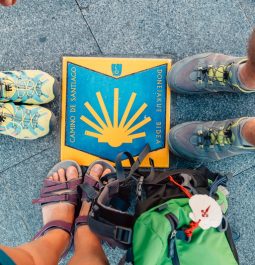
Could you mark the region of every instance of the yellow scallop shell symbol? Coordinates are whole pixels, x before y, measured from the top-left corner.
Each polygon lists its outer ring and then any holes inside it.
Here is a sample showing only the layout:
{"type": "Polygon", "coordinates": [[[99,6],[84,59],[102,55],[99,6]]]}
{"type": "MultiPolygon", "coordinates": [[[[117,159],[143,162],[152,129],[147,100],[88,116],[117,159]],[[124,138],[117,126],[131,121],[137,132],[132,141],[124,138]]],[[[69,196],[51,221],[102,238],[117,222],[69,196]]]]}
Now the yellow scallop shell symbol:
{"type": "Polygon", "coordinates": [[[101,94],[101,92],[97,92],[96,95],[101,109],[104,117],[102,119],[99,115],[94,109],[89,102],[85,102],[85,106],[94,118],[96,122],[92,121],[83,115],[79,118],[97,132],[94,132],[86,130],[85,135],[99,139],[97,141],[103,143],[107,143],[113,147],[118,147],[125,143],[132,143],[134,139],[141,138],[146,136],[146,132],[133,133],[151,121],[151,117],[146,117],[141,121],[134,125],[134,124],[137,119],[143,112],[147,108],[147,104],[143,103],[133,116],[128,120],[127,119],[136,97],[136,93],[133,92],[130,97],[126,107],[124,113],[119,123],[119,89],[115,87],[114,92],[114,101],[113,116],[113,120],[111,120],[105,104],[101,94]]]}

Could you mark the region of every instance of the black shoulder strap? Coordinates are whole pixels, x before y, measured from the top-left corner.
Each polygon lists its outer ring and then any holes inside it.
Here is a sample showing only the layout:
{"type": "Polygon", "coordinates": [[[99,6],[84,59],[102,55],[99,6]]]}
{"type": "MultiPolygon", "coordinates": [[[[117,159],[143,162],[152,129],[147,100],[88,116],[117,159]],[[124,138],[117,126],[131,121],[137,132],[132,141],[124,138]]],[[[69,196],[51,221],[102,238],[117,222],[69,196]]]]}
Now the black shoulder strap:
{"type": "Polygon", "coordinates": [[[135,162],[132,166],[129,173],[128,177],[131,177],[139,168],[142,162],[149,153],[151,150],[150,146],[151,145],[147,144],[146,145],[142,151],[139,155],[135,162]]]}
{"type": "Polygon", "coordinates": [[[119,244],[125,249],[126,249],[130,248],[132,241],[132,227],[116,226],[118,225],[103,222],[96,219],[90,216],[89,215],[88,222],[89,226],[93,232],[94,232],[104,239],[108,239],[114,241],[119,245],[119,244]]]}

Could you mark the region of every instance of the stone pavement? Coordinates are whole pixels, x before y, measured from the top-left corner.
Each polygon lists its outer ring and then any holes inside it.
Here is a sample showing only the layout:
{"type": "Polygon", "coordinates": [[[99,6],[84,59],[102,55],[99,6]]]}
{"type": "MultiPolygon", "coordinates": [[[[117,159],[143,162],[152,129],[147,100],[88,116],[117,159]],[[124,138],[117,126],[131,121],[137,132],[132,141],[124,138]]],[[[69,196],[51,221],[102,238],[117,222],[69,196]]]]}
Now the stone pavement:
{"type": "MultiPolygon", "coordinates": [[[[61,84],[61,56],[66,55],[107,55],[111,54],[128,55],[144,54],[171,56],[175,61],[192,54],[210,51],[243,56],[246,52],[246,43],[254,22],[255,0],[214,0],[210,1],[200,0],[92,0],[18,0],[18,4],[11,8],[0,8],[0,70],[41,69],[53,75],[61,84]]],[[[52,134],[42,139],[30,142],[13,140],[9,137],[2,136],[0,148],[0,243],[8,245],[16,245],[28,241],[41,226],[40,207],[35,206],[31,207],[31,200],[37,196],[43,179],[48,171],[59,159],[59,127],[52,134]]],[[[229,182],[230,198],[229,218],[234,230],[242,234],[237,244],[241,265],[255,265],[253,255],[255,232],[254,215],[255,179],[255,155],[246,155],[207,164],[210,169],[234,173],[234,178],[229,182]]],[[[219,95],[189,96],[173,95],[171,106],[171,125],[193,120],[224,119],[245,116],[255,116],[254,102],[255,95],[240,95],[218,94],[219,95]]],[[[121,255],[119,250],[112,250],[105,248],[111,264],[116,264],[121,255]]],[[[59,118],[59,97],[54,102],[48,105],[59,118]]],[[[200,165],[184,162],[176,157],[174,167],[200,165]]]]}

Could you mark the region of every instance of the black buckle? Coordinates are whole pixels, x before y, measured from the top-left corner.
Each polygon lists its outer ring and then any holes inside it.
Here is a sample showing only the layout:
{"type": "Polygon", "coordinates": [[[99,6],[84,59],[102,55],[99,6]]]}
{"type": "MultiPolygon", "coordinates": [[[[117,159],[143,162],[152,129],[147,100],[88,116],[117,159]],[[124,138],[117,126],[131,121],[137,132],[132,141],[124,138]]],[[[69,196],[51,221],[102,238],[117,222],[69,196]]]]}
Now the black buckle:
{"type": "Polygon", "coordinates": [[[118,226],[116,226],[115,235],[115,239],[122,243],[127,244],[131,244],[132,240],[132,229],[124,227],[118,226]]]}

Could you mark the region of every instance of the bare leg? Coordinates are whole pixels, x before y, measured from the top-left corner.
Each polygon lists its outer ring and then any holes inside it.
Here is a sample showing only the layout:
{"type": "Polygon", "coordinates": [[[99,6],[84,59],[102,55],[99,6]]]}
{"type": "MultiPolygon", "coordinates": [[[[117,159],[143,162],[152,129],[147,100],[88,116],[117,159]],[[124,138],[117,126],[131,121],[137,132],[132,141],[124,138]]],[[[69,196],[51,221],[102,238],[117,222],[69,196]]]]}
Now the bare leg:
{"type": "MultiPolygon", "coordinates": [[[[74,241],[75,251],[74,255],[70,261],[68,265],[102,265],[109,264],[102,248],[100,240],[95,234],[91,232],[91,231],[87,225],[82,225],[77,228],[75,233],[75,237],[74,241]]],[[[107,169],[103,172],[102,165],[97,164],[90,170],[90,175],[97,179],[111,171],[107,169]]],[[[91,205],[87,202],[83,202],[80,215],[87,216],[91,205]]]]}
{"type": "Polygon", "coordinates": [[[240,73],[240,78],[243,84],[250,89],[255,89],[255,29],[253,29],[248,44],[248,50],[247,48],[248,56],[248,61],[240,66],[240,70],[239,75],[240,73]]]}
{"type": "MultiPolygon", "coordinates": [[[[59,259],[65,250],[68,246],[70,238],[70,235],[66,232],[60,229],[55,229],[48,232],[43,236],[36,240],[20,246],[13,248],[2,246],[0,248],[18,265],[54,265],[58,264],[59,259]]],[[[43,220],[44,224],[54,220],[62,220],[68,222],[73,223],[74,217],[75,206],[69,203],[54,203],[43,206],[42,210],[43,216],[43,220]]],[[[65,173],[63,169],[61,169],[50,178],[56,181],[60,181],[62,182],[66,181],[65,173]]],[[[68,180],[73,179],[78,177],[77,171],[75,167],[68,167],[66,174],[68,180]]]]}
{"type": "Polygon", "coordinates": [[[0,4],[4,5],[5,6],[10,6],[15,4],[16,2],[16,0],[0,0],[0,4]]]}
{"type": "Polygon", "coordinates": [[[252,120],[247,121],[244,125],[242,129],[242,134],[246,141],[253,145],[255,145],[255,119],[250,119],[252,120]]]}

